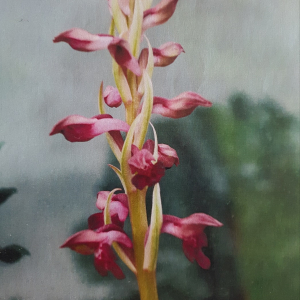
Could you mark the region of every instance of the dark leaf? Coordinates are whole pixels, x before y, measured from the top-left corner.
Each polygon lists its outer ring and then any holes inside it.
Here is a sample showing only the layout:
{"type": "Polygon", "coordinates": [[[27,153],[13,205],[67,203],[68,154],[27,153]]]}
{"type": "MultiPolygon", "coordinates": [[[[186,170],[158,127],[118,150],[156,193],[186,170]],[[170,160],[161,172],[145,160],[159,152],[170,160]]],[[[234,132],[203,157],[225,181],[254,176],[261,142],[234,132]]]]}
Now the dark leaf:
{"type": "Polygon", "coordinates": [[[8,198],[17,192],[17,189],[15,188],[0,188],[0,204],[4,203],[8,198]]]}
{"type": "Polygon", "coordinates": [[[20,260],[24,255],[30,255],[30,252],[26,249],[25,248],[18,245],[13,245],[15,244],[0,248],[0,261],[11,264],[16,262],[20,260]]]}

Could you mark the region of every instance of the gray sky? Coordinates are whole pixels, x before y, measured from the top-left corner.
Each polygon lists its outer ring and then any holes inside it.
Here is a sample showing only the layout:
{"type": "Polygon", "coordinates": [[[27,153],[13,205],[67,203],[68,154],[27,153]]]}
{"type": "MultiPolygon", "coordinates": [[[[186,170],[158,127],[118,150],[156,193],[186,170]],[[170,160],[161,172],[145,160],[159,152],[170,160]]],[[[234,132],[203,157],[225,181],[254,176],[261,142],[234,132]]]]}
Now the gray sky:
{"type": "MultiPolygon", "coordinates": [[[[58,299],[65,299],[66,289],[71,299],[80,299],[86,293],[92,296],[96,290],[84,288],[68,264],[63,262],[71,255],[66,251],[58,250],[58,246],[70,233],[71,219],[86,217],[93,212],[94,200],[91,191],[94,184],[108,168],[101,163],[107,150],[105,137],[99,137],[87,143],[70,144],[60,136],[48,137],[50,130],[56,122],[70,114],[80,114],[87,117],[97,114],[97,95],[100,82],[104,80],[105,85],[113,84],[109,54],[105,51],[94,53],[76,52],[64,43],[52,44],[53,37],[63,31],[73,27],[79,27],[94,33],[106,33],[109,26],[109,15],[105,0],[75,0],[71,1],[19,0],[9,1],[1,0],[0,26],[0,141],[6,141],[0,153],[1,186],[17,186],[20,192],[0,208],[1,245],[16,242],[25,246],[32,252],[32,256],[15,265],[0,271],[0,297],[21,295],[26,299],[53,299],[53,288],[58,299]],[[67,277],[68,285],[60,284],[67,277]],[[30,288],[33,284],[40,286],[35,289],[30,288]],[[15,281],[10,281],[17,274],[15,281]]],[[[154,48],[168,41],[179,42],[186,51],[170,67],[155,69],[153,82],[155,95],[170,98],[190,89],[199,93],[214,103],[223,103],[234,91],[243,91],[256,99],[271,96],[290,112],[299,116],[299,0],[189,0],[179,2],[174,16],[164,25],[146,32],[154,48]]],[[[111,111],[116,116],[121,116],[119,111],[111,111]]]]}

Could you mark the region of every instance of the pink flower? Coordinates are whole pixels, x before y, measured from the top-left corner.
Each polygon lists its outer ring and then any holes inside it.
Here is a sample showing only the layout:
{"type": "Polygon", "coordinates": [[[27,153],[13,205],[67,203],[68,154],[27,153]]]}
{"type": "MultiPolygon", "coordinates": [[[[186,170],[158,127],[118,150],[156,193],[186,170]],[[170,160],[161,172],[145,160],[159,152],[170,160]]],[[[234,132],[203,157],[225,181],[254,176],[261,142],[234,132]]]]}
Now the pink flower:
{"type": "Polygon", "coordinates": [[[69,44],[73,49],[80,51],[88,52],[106,49],[112,41],[114,37],[110,35],[106,34],[99,34],[95,35],[88,32],[82,29],[78,28],[73,28],[64,32],[63,32],[54,38],[53,41],[55,43],[61,42],[65,42],[69,44]]]}
{"type": "Polygon", "coordinates": [[[112,224],[108,224],[110,225],[105,225],[96,231],[90,230],[90,229],[81,231],[73,235],[65,241],[61,248],[68,247],[73,250],[81,254],[86,255],[94,254],[94,264],[96,269],[102,276],[106,276],[109,271],[118,279],[122,279],[125,277],[122,271],[115,261],[116,257],[111,248],[112,243],[116,242],[125,247],[132,248],[132,242],[122,229],[116,225],[112,224]]]}
{"type": "Polygon", "coordinates": [[[103,94],[104,100],[106,104],[110,107],[118,107],[122,104],[122,100],[119,92],[117,88],[111,86],[107,86],[103,94]]]}
{"type": "MultiPolygon", "coordinates": [[[[171,42],[169,42],[164,44],[159,48],[153,48],[153,54],[154,66],[157,67],[164,67],[169,65],[173,63],[180,53],[184,52],[184,51],[181,45],[177,43],[171,42]]],[[[144,69],[146,68],[148,60],[148,50],[149,49],[145,48],[141,51],[141,53],[139,57],[139,63],[141,68],[144,69]]]]}
{"type": "Polygon", "coordinates": [[[176,7],[178,0],[163,0],[155,6],[145,11],[144,12],[144,16],[142,28],[144,32],[146,30],[149,28],[165,23],[173,14],[176,8],[176,7]]]}
{"type": "MultiPolygon", "coordinates": [[[[123,227],[125,221],[128,215],[128,200],[127,195],[123,193],[114,194],[111,201],[110,206],[110,214],[112,223],[118,225],[119,227],[123,227]]],[[[103,213],[98,213],[93,215],[89,219],[89,229],[96,229],[104,225],[103,213]],[[103,219],[103,221],[100,220],[103,219]]],[[[99,210],[104,211],[107,199],[109,195],[110,191],[102,191],[97,194],[97,200],[96,205],[99,210]]]]}
{"type": "Polygon", "coordinates": [[[103,115],[98,115],[92,118],[87,118],[77,115],[72,115],[67,117],[60,121],[55,125],[49,135],[53,135],[58,133],[62,133],[67,140],[71,142],[83,142],[91,140],[93,138],[106,132],[109,132],[116,141],[120,148],[122,147],[123,141],[122,137],[119,131],[123,131],[127,132],[129,129],[129,125],[123,121],[115,119],[111,116],[107,114],[101,114],[103,115]]]}
{"type": "Polygon", "coordinates": [[[172,42],[169,42],[164,44],[158,48],[153,48],[154,62],[154,66],[160,67],[164,67],[169,65],[174,62],[174,61],[184,50],[180,44],[172,42]]]}
{"type": "MultiPolygon", "coordinates": [[[[177,167],[179,164],[179,159],[175,150],[169,146],[165,144],[158,144],[158,161],[162,162],[164,167],[164,168],[168,169],[172,167],[175,164],[177,167]]],[[[143,149],[146,149],[152,153],[154,152],[154,141],[149,139],[144,143],[143,149]]]]}
{"type": "Polygon", "coordinates": [[[135,174],[131,181],[136,188],[141,190],[147,186],[152,186],[160,181],[160,179],[164,176],[166,168],[170,168],[173,164],[178,165],[179,161],[176,151],[167,145],[159,144],[158,147],[158,160],[156,161],[153,155],[154,145],[154,141],[148,140],[140,151],[135,145],[132,145],[132,157],[128,161],[129,166],[132,174],[135,174]]]}
{"type": "Polygon", "coordinates": [[[158,97],[153,97],[153,108],[152,113],[161,115],[166,117],[173,118],[181,118],[189,115],[193,112],[195,108],[199,106],[209,107],[213,104],[199,95],[193,92],[184,92],[179,95],[175,98],[169,99],[158,97]]]}
{"type": "MultiPolygon", "coordinates": [[[[154,66],[157,67],[164,67],[169,65],[174,62],[177,57],[178,57],[180,53],[184,52],[184,51],[181,45],[177,43],[171,42],[170,42],[163,44],[161,47],[157,48],[153,48],[153,52],[154,66]]],[[[147,64],[148,58],[148,49],[144,48],[141,52],[139,59],[140,66],[145,69],[147,64]]]]}
{"type": "Polygon", "coordinates": [[[120,66],[127,68],[138,76],[140,76],[142,73],[136,58],[132,55],[130,51],[130,47],[127,41],[121,38],[110,35],[104,34],[92,34],[82,29],[77,28],[73,28],[60,34],[54,38],[53,43],[61,42],[65,42],[69,44],[73,49],[80,51],[88,52],[100,50],[104,49],[108,49],[111,55],[120,66]]]}
{"type": "Polygon", "coordinates": [[[200,267],[207,270],[210,266],[210,261],[208,257],[204,255],[202,251],[202,247],[207,247],[207,238],[204,232],[205,226],[210,226],[219,227],[224,225],[218,221],[210,216],[203,213],[195,213],[187,217],[182,219],[174,216],[168,215],[163,215],[163,224],[161,229],[161,233],[167,233],[172,235],[183,240],[183,250],[187,258],[192,262],[196,260],[200,267]]]}

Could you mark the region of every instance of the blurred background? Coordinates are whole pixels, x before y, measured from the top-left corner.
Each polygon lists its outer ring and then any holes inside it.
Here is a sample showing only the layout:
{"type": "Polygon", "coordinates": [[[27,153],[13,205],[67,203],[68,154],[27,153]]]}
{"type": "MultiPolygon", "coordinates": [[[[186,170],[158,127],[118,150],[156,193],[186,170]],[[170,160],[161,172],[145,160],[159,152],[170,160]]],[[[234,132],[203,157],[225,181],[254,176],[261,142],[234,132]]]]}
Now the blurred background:
{"type": "MultiPolygon", "coordinates": [[[[299,299],[300,265],[299,169],[300,165],[299,82],[299,2],[295,0],[282,1],[276,0],[189,0],[179,1],[174,16],[165,24],[146,31],[153,48],[171,40],[180,43],[186,51],[171,66],[155,70],[153,80],[155,95],[170,98],[190,89],[215,103],[212,108],[198,109],[189,117],[178,120],[172,120],[154,117],[160,143],[166,143],[177,150],[181,164],[169,170],[161,182],[164,213],[184,217],[196,211],[208,213],[223,223],[225,227],[206,230],[210,246],[204,252],[211,258],[212,266],[208,272],[188,261],[182,252],[180,241],[162,234],[158,268],[158,278],[160,299],[253,300],[299,299]]],[[[118,281],[111,276],[103,278],[93,269],[93,258],[81,256],[67,249],[58,249],[66,238],[77,231],[86,228],[88,216],[97,211],[95,207],[96,193],[100,190],[113,188],[119,185],[117,178],[107,165],[113,161],[104,136],[85,143],[70,144],[61,136],[48,137],[50,130],[57,121],[70,114],[80,114],[87,117],[97,114],[97,99],[100,82],[104,80],[104,85],[113,85],[109,52],[83,53],[74,51],[66,44],[52,44],[52,38],[61,32],[73,27],[79,27],[94,33],[107,33],[110,20],[106,0],[69,1],[19,0],[9,1],[1,0],[0,20],[1,27],[0,70],[0,300],[49,299],[59,300],[70,299],[86,300],[99,299],[138,299],[135,280],[129,273],[124,281],[118,281]]],[[[114,116],[122,118],[122,110],[110,110],[114,116]]]]}

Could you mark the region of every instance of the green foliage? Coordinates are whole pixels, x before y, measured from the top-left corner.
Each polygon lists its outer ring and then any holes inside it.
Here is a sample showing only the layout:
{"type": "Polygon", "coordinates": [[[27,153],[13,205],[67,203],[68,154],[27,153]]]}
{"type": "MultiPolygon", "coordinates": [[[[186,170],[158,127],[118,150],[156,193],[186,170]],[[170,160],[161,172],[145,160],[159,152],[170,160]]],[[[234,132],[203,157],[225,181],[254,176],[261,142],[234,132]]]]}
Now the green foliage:
{"type": "Polygon", "coordinates": [[[213,121],[223,164],[226,166],[230,185],[230,196],[234,201],[235,213],[237,217],[237,246],[239,250],[239,260],[245,286],[250,293],[250,299],[261,300],[297,299],[299,295],[300,270],[299,255],[300,246],[299,227],[299,120],[289,115],[280,108],[275,102],[268,99],[260,100],[257,105],[250,101],[245,95],[238,94],[231,97],[229,102],[230,110],[223,107],[214,108],[208,113],[213,115],[213,121]]]}

